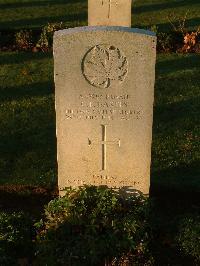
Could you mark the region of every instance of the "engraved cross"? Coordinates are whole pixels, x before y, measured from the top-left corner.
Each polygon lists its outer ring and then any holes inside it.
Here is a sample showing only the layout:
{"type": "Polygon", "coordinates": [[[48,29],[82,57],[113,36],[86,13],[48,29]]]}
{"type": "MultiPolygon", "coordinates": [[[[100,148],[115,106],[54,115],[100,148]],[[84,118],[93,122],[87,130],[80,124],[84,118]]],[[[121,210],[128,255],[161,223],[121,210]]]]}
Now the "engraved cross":
{"type": "Polygon", "coordinates": [[[107,145],[118,145],[119,148],[120,146],[120,139],[115,141],[111,141],[107,140],[107,125],[101,125],[102,131],[102,141],[90,141],[92,140],[88,139],[88,144],[90,145],[95,144],[93,145],[97,145],[101,144],[102,148],[102,170],[106,170],[107,166],[107,145]]]}
{"type": "MultiPolygon", "coordinates": [[[[108,10],[108,18],[110,18],[111,11],[112,5],[112,4],[116,4],[117,6],[118,2],[117,0],[113,1],[115,0],[107,0],[109,1],[108,5],[109,3],[108,10]]],[[[105,0],[102,0],[102,5],[104,5],[105,0]]]]}

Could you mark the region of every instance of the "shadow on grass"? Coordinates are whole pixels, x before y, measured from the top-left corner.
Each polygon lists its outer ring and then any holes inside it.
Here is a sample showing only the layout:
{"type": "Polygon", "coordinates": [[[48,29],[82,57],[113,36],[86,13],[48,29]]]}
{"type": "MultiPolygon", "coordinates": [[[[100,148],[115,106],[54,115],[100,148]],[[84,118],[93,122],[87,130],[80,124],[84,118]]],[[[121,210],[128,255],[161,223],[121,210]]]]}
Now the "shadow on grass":
{"type": "Polygon", "coordinates": [[[200,55],[177,55],[161,56],[157,64],[157,75],[163,75],[156,81],[156,104],[154,110],[154,123],[153,134],[155,142],[158,147],[153,147],[152,175],[151,195],[160,198],[164,200],[169,199],[171,205],[179,200],[186,203],[189,201],[198,203],[200,194],[200,174],[199,145],[200,131],[199,124],[200,110],[199,106],[200,100],[200,94],[198,93],[199,83],[199,65],[200,55]],[[171,163],[173,159],[176,163],[176,167],[172,165],[170,168],[165,167],[166,163],[171,163]],[[162,139],[167,144],[165,148],[161,143],[162,139]],[[169,74],[174,74],[171,76],[166,76],[169,74]]]}
{"type": "MultiPolygon", "coordinates": [[[[200,97],[194,97],[192,99],[159,106],[155,107],[154,118],[154,125],[153,134],[156,139],[156,135],[161,134],[162,139],[173,138],[174,134],[178,134],[176,138],[188,137],[191,135],[189,143],[189,150],[178,147],[180,145],[172,142],[171,146],[167,144],[166,152],[169,152],[174,159],[180,161],[178,166],[162,170],[154,170],[154,159],[156,164],[158,164],[159,158],[155,158],[160,154],[154,151],[153,154],[152,171],[152,195],[162,197],[170,197],[168,196],[176,197],[180,196],[182,200],[189,198],[193,200],[199,199],[200,193],[200,161],[197,156],[199,143],[198,139],[200,135],[198,127],[200,112],[199,105],[200,97]],[[189,163],[181,163],[182,160],[187,160],[189,163]],[[190,132],[194,132],[192,136],[190,132]],[[174,156],[173,154],[174,149],[174,156]]],[[[180,144],[184,146],[184,141],[180,144]]],[[[188,140],[185,143],[187,147],[188,140]]],[[[168,160],[167,156],[166,160],[168,160]]]]}
{"type": "Polygon", "coordinates": [[[0,210],[7,211],[24,211],[28,212],[37,216],[41,216],[41,213],[43,213],[44,207],[51,200],[58,195],[58,190],[56,186],[54,188],[48,189],[47,189],[43,187],[16,185],[12,185],[8,186],[0,186],[0,210]]]}
{"type": "Polygon", "coordinates": [[[192,98],[188,100],[183,100],[181,101],[168,104],[159,105],[155,107],[154,114],[154,122],[155,126],[159,123],[159,127],[155,127],[154,128],[155,134],[159,133],[166,130],[169,132],[173,132],[177,129],[182,130],[180,131],[188,130],[192,130],[193,128],[192,126],[198,125],[198,121],[200,116],[200,110],[199,106],[200,100],[200,96],[197,96],[192,98]]]}
{"type": "Polygon", "coordinates": [[[13,184],[36,185],[40,186],[43,185],[48,186],[53,184],[55,180],[56,156],[56,135],[54,101],[53,97],[47,96],[49,97],[38,97],[6,104],[2,107],[0,125],[0,140],[1,138],[0,147],[0,177],[1,175],[0,184],[13,184]]]}
{"type": "Polygon", "coordinates": [[[199,4],[198,1],[194,0],[190,0],[178,1],[172,0],[174,1],[169,1],[164,3],[160,3],[144,5],[140,6],[134,6],[134,3],[133,5],[132,12],[136,14],[140,14],[146,12],[150,12],[159,11],[165,9],[173,9],[188,6],[189,9],[191,6],[192,5],[197,5],[199,4]]]}
{"type": "Polygon", "coordinates": [[[9,87],[2,89],[0,89],[1,94],[0,95],[0,100],[3,104],[4,101],[9,101],[23,99],[29,99],[33,97],[44,96],[54,93],[54,89],[53,82],[39,82],[37,83],[32,83],[29,85],[24,85],[13,87],[9,87]]]}
{"type": "Polygon", "coordinates": [[[20,3],[21,2],[11,3],[4,3],[0,4],[0,9],[8,9],[15,8],[38,7],[38,8],[43,7],[54,5],[64,4],[66,5],[74,3],[86,3],[86,0],[56,0],[52,0],[48,1],[32,1],[20,3]]]}
{"type": "Polygon", "coordinates": [[[200,55],[195,54],[192,54],[188,55],[184,55],[186,56],[180,55],[182,56],[177,55],[177,57],[172,59],[166,60],[166,57],[164,61],[158,61],[156,65],[156,70],[157,74],[168,74],[183,70],[185,70],[197,68],[197,69],[199,68],[200,56],[200,55]]]}
{"type": "Polygon", "coordinates": [[[170,131],[175,130],[179,127],[183,131],[189,127],[198,125],[198,117],[200,117],[200,108],[199,110],[200,97],[198,92],[199,82],[199,67],[200,55],[190,54],[192,55],[173,55],[173,57],[166,60],[166,56],[163,60],[158,60],[156,68],[156,75],[159,77],[156,81],[156,95],[155,99],[154,120],[154,124],[155,126],[159,124],[159,128],[154,127],[155,134],[165,130],[170,131]],[[174,74],[171,76],[166,76],[170,74],[174,74]],[[176,101],[173,97],[177,97],[176,101]],[[162,99],[161,104],[159,101],[162,99]],[[166,96],[166,102],[164,101],[166,96]]]}
{"type": "Polygon", "coordinates": [[[180,196],[180,199],[189,203],[188,200],[195,201],[200,204],[199,200],[200,192],[200,167],[199,169],[200,162],[199,160],[195,160],[188,165],[184,164],[176,167],[170,167],[172,168],[156,171],[152,171],[151,188],[151,196],[168,197],[176,197],[180,196]]]}
{"type": "Polygon", "coordinates": [[[30,26],[33,28],[39,28],[42,26],[44,26],[48,24],[46,23],[67,22],[71,22],[70,26],[71,25],[72,26],[78,21],[86,21],[87,19],[87,13],[86,11],[81,13],[70,14],[63,16],[51,16],[41,17],[30,19],[15,20],[11,21],[12,20],[1,22],[0,28],[3,29],[8,29],[13,28],[13,24],[15,28],[24,28],[22,29],[30,28],[30,26]]]}
{"type": "Polygon", "coordinates": [[[0,54],[0,65],[9,64],[20,64],[23,62],[39,60],[41,60],[45,58],[52,58],[52,53],[47,53],[39,52],[35,53],[27,52],[23,52],[7,53],[5,52],[0,54]]]}
{"type": "MultiPolygon", "coordinates": [[[[50,103],[45,103],[45,101],[41,101],[38,105],[31,105],[27,102],[28,108],[27,108],[22,105],[15,109],[15,113],[12,117],[11,109],[6,111],[9,112],[9,116],[5,117],[9,119],[9,124],[1,124],[2,127],[0,133],[1,143],[0,141],[1,156],[0,158],[6,160],[8,163],[8,165],[15,165],[21,174],[22,168],[23,167],[19,168],[19,164],[23,165],[23,162],[28,171],[31,169],[26,165],[32,165],[34,171],[41,168],[41,172],[45,172],[55,166],[56,158],[56,136],[55,119],[54,106],[50,103]],[[33,167],[34,165],[37,166],[37,169],[33,167]],[[45,161],[46,165],[43,165],[45,161]]],[[[13,177],[14,179],[17,173],[13,172],[13,177]]],[[[11,170],[10,166],[5,174],[11,170]]],[[[0,168],[0,173],[3,174],[3,172],[0,168]]],[[[1,182],[3,179],[2,175],[1,182]]]]}

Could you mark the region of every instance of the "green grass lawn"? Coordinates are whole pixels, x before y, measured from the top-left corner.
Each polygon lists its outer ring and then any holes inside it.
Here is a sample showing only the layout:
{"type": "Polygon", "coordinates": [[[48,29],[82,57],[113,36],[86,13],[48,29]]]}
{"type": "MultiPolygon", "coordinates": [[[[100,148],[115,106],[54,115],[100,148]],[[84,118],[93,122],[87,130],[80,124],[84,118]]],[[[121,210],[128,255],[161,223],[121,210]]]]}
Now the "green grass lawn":
{"type": "MultiPolygon", "coordinates": [[[[40,28],[50,22],[64,22],[68,28],[69,27],[83,25],[87,25],[87,0],[0,0],[0,30],[28,28],[40,28]]],[[[153,25],[158,25],[160,30],[165,31],[169,30],[170,26],[168,17],[170,16],[172,21],[176,22],[188,12],[186,20],[186,26],[191,29],[197,28],[200,24],[200,2],[197,0],[146,0],[142,1],[138,0],[134,0],[132,16],[133,26],[143,28],[149,28],[153,25]]]]}
{"type": "Polygon", "coordinates": [[[152,183],[187,191],[200,191],[200,181],[199,183],[200,170],[199,166],[200,162],[200,122],[199,124],[200,111],[199,107],[200,103],[200,85],[199,80],[200,70],[199,65],[200,59],[200,55],[167,54],[169,55],[159,55],[157,65],[155,100],[154,125],[153,138],[153,148],[152,179],[152,183]]]}
{"type": "MultiPolygon", "coordinates": [[[[17,184],[50,186],[56,183],[56,147],[55,124],[54,97],[53,72],[53,64],[52,55],[43,53],[4,52],[0,54],[1,69],[0,74],[1,79],[0,94],[0,184],[17,184]]],[[[188,54],[163,54],[158,56],[157,62],[156,85],[154,119],[152,165],[152,187],[158,187],[162,186],[171,189],[176,189],[186,191],[200,191],[199,175],[200,151],[200,126],[199,122],[200,112],[199,106],[200,100],[200,86],[199,81],[200,71],[199,67],[200,55],[188,54]]]]}
{"type": "Polygon", "coordinates": [[[0,137],[1,141],[0,146],[0,184],[10,184],[51,185],[55,181],[54,172],[56,160],[55,139],[55,124],[54,101],[53,72],[52,57],[48,54],[14,53],[1,53],[0,60],[3,64],[0,71],[1,82],[0,111],[0,137]]]}

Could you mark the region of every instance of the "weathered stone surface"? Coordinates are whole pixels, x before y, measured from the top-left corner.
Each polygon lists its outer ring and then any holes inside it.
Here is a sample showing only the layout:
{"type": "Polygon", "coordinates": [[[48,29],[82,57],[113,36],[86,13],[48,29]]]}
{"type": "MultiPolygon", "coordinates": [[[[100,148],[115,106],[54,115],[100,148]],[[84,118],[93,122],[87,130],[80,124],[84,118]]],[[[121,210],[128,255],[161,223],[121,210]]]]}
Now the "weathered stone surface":
{"type": "Polygon", "coordinates": [[[154,92],[155,64],[156,52],[156,38],[152,32],[120,27],[82,27],[55,32],[54,41],[54,50],[56,97],[57,137],[58,171],[59,189],[69,186],[80,186],[85,184],[102,185],[107,185],[111,187],[129,187],[140,190],[144,193],[149,194],[151,150],[152,130],[152,119],[154,92]]]}
{"type": "Polygon", "coordinates": [[[89,0],[88,3],[88,20],[89,26],[118,26],[131,27],[131,0],[89,0]]]}

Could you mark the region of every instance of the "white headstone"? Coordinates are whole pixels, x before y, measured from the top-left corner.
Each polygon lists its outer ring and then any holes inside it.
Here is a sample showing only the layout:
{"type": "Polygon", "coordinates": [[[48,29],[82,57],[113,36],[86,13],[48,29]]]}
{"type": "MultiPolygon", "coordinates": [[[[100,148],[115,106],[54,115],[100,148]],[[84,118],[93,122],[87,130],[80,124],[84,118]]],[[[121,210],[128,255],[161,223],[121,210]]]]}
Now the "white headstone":
{"type": "Polygon", "coordinates": [[[122,27],[82,27],[55,32],[54,40],[54,50],[56,97],[57,148],[58,160],[58,181],[60,189],[70,186],[93,185],[106,185],[110,187],[128,187],[139,190],[146,194],[149,194],[151,152],[153,109],[156,49],[156,37],[152,32],[122,27]]]}
{"type": "Polygon", "coordinates": [[[89,0],[88,3],[88,20],[89,26],[118,26],[131,27],[131,4],[132,0],[89,0]]]}

